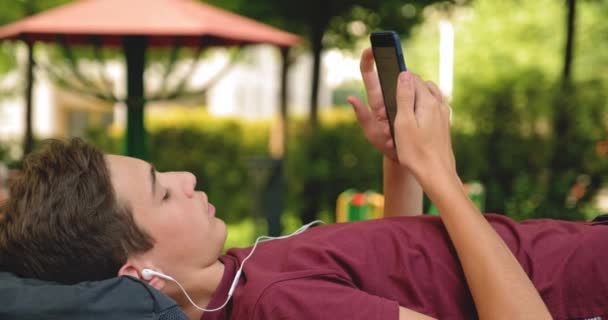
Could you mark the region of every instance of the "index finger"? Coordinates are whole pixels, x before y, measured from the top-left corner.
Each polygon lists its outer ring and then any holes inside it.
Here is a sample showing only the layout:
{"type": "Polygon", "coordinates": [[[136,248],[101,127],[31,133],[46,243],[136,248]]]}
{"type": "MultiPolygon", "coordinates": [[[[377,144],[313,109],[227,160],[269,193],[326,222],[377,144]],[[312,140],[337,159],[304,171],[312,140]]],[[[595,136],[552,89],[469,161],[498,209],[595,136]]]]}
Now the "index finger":
{"type": "Polygon", "coordinates": [[[372,108],[377,108],[384,105],[382,95],[381,88],[379,81],[378,75],[375,67],[375,63],[372,48],[366,48],[363,52],[361,56],[360,65],[360,70],[365,87],[368,94],[368,99],[370,104],[372,108]],[[378,99],[382,99],[380,102],[378,99]]]}

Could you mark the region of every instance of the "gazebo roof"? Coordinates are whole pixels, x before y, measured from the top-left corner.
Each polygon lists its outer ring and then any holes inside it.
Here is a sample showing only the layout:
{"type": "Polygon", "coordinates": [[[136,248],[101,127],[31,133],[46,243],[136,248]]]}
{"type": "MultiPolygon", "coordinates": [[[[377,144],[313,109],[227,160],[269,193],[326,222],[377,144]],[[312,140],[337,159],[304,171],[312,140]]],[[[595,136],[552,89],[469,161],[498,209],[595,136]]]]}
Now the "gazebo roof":
{"type": "Polygon", "coordinates": [[[225,10],[191,0],[80,0],[41,13],[7,25],[0,28],[0,39],[53,42],[61,40],[72,44],[83,43],[90,43],[92,37],[96,37],[103,45],[120,45],[123,36],[146,36],[150,46],[160,46],[173,45],[177,41],[182,45],[231,45],[265,43],[285,47],[293,46],[301,40],[295,35],[225,10]]]}

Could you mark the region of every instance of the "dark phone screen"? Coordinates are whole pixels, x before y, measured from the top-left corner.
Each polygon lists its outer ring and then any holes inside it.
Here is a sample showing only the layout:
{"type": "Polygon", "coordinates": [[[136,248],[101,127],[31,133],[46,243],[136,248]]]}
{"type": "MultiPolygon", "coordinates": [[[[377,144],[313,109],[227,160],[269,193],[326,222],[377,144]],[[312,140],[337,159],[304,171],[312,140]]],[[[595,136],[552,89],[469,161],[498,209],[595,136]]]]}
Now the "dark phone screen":
{"type": "Polygon", "coordinates": [[[396,102],[396,87],[398,75],[401,71],[399,65],[397,52],[395,47],[373,47],[374,58],[382,89],[384,101],[386,107],[391,129],[393,132],[393,125],[397,109],[396,102]]]}

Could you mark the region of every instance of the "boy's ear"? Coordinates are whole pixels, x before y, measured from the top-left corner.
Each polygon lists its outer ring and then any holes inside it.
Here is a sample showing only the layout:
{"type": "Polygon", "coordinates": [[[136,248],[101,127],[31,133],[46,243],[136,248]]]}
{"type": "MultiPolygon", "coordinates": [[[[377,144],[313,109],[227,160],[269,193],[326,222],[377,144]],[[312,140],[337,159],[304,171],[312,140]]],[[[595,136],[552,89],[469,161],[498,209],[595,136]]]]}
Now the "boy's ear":
{"type": "Polygon", "coordinates": [[[158,290],[162,290],[166,284],[166,280],[162,278],[155,276],[150,280],[144,280],[141,274],[141,270],[148,268],[153,270],[157,269],[151,266],[139,266],[134,262],[129,259],[118,271],[118,276],[129,276],[140,280],[147,283],[158,290]]]}
{"type": "Polygon", "coordinates": [[[129,276],[140,280],[144,280],[143,279],[138,271],[138,268],[136,267],[132,264],[128,262],[127,262],[120,268],[118,272],[118,276],[129,276]]]}

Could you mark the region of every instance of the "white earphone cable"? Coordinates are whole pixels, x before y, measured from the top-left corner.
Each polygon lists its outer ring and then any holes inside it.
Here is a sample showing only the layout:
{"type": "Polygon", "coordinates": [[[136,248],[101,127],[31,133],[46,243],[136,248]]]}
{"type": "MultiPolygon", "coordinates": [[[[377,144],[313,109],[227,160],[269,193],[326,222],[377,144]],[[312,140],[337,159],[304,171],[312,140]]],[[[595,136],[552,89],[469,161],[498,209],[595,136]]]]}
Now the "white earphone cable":
{"type": "Polygon", "coordinates": [[[225,301],[222,305],[216,308],[211,309],[207,309],[199,307],[191,298],[182,285],[175,279],[169,276],[165,275],[166,279],[175,282],[179,287],[192,305],[197,309],[201,311],[208,312],[213,312],[218,311],[224,308],[228,303],[234,292],[236,288],[244,266],[246,261],[250,258],[260,242],[264,242],[268,241],[273,240],[285,239],[302,233],[312,226],[316,224],[324,224],[323,220],[316,220],[312,222],[304,225],[292,233],[287,235],[275,237],[265,236],[261,236],[257,238],[250,252],[243,260],[240,266],[235,275],[235,277],[232,283],[225,301]]]}

